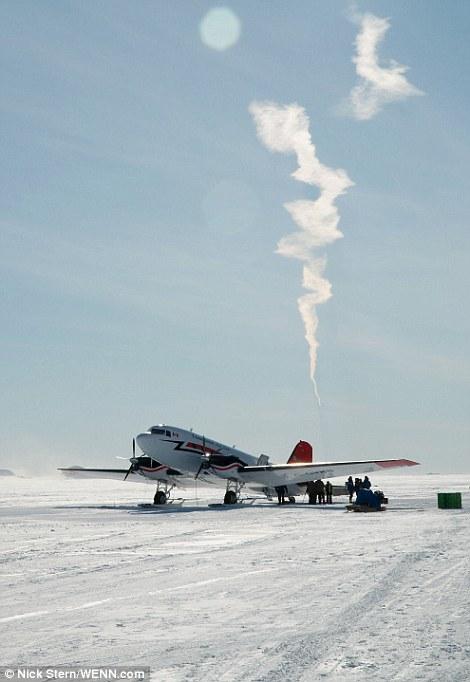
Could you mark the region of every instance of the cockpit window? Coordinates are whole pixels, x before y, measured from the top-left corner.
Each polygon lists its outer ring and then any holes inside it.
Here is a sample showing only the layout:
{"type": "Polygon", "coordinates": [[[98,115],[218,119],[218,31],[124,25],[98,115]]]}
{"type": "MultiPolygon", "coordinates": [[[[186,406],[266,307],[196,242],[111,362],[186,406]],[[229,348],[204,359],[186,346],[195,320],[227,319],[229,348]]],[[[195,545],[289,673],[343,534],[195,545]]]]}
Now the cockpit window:
{"type": "Polygon", "coordinates": [[[165,433],[165,429],[154,427],[153,426],[150,430],[150,433],[157,435],[164,435],[165,433]]]}

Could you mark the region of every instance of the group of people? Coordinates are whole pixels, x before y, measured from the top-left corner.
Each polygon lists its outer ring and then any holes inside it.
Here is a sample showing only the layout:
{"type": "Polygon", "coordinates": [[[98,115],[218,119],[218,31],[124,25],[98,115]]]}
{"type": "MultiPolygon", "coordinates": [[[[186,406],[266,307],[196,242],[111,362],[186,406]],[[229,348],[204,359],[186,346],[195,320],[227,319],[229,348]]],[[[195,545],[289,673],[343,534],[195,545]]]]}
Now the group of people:
{"type": "Polygon", "coordinates": [[[363,478],[365,479],[355,478],[353,482],[352,476],[349,476],[345,484],[349,495],[349,502],[352,502],[353,495],[358,493],[359,490],[364,489],[370,490],[371,486],[371,483],[367,475],[363,478]]]}
{"type": "MultiPolygon", "coordinates": [[[[309,500],[309,504],[317,504],[317,499],[319,504],[332,504],[332,496],[333,488],[332,484],[328,481],[325,483],[319,479],[315,481],[311,481],[306,484],[307,488],[307,492],[309,500]]],[[[287,486],[276,486],[275,488],[278,498],[278,504],[285,504],[295,500],[294,498],[286,500],[286,496],[288,495],[288,491],[287,486]]]]}
{"type": "Polygon", "coordinates": [[[308,482],[306,488],[308,496],[309,504],[319,504],[332,504],[332,499],[333,485],[328,480],[325,484],[321,479],[308,482]]]}
{"type": "MultiPolygon", "coordinates": [[[[306,489],[309,504],[332,504],[332,500],[333,486],[330,481],[323,482],[320,478],[319,480],[307,482],[306,489]]],[[[371,487],[371,483],[367,475],[363,479],[357,478],[353,479],[350,475],[345,483],[349,498],[349,502],[352,502],[353,495],[358,493],[359,490],[364,489],[369,490],[371,487]]],[[[291,501],[296,501],[292,499],[285,500],[288,493],[287,486],[282,485],[275,488],[278,498],[278,504],[285,504],[291,501]]]]}

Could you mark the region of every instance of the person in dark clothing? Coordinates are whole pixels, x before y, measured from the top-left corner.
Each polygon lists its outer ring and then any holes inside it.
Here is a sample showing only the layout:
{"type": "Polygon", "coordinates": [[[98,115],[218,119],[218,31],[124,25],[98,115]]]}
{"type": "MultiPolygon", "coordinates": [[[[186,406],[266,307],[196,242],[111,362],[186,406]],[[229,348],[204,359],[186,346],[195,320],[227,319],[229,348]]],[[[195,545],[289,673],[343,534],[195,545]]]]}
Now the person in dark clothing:
{"type": "Polygon", "coordinates": [[[276,486],[275,489],[277,493],[278,499],[278,503],[279,505],[284,504],[286,503],[285,496],[287,493],[287,486],[282,485],[280,486],[276,486]]]}
{"type": "Polygon", "coordinates": [[[316,504],[317,498],[317,490],[316,483],[313,481],[309,481],[307,484],[306,490],[308,495],[309,500],[309,504],[316,504]]]}
{"type": "Polygon", "coordinates": [[[317,482],[318,496],[318,500],[319,504],[325,504],[325,486],[322,480],[318,479],[317,482]]]}
{"type": "Polygon", "coordinates": [[[349,495],[349,503],[352,503],[352,498],[355,490],[354,483],[351,475],[350,477],[349,475],[348,479],[345,484],[349,495]]]}
{"type": "Polygon", "coordinates": [[[327,504],[332,504],[332,499],[333,485],[328,480],[325,485],[326,501],[327,504]]]}
{"type": "Polygon", "coordinates": [[[362,487],[366,489],[370,489],[371,487],[371,483],[367,475],[366,475],[362,483],[362,487]]]}
{"type": "Polygon", "coordinates": [[[355,478],[354,485],[354,490],[357,496],[358,491],[361,489],[362,485],[362,479],[358,478],[355,478]]]}

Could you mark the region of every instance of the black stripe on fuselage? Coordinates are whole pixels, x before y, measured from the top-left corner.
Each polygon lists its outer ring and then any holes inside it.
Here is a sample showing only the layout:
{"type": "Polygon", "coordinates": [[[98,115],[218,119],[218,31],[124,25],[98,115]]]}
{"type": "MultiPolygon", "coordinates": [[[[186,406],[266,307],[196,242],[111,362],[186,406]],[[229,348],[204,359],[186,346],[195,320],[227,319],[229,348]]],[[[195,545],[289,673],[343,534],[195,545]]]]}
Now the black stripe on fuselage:
{"type": "MultiPolygon", "coordinates": [[[[203,446],[202,443],[199,449],[184,447],[186,442],[186,441],[166,439],[166,438],[161,440],[163,441],[176,444],[175,451],[179,451],[186,452],[193,454],[202,454],[203,450],[203,446]]],[[[211,454],[212,457],[214,455],[208,452],[205,454],[211,454]]]]}
{"type": "MultiPolygon", "coordinates": [[[[242,468],[246,466],[246,463],[238,457],[234,455],[225,455],[208,451],[210,458],[210,463],[216,466],[228,466],[231,464],[238,463],[242,468]]],[[[203,454],[200,450],[196,450],[193,448],[184,447],[186,442],[187,441],[175,440],[164,438],[162,441],[176,444],[175,451],[187,452],[193,454],[203,454]]],[[[200,448],[203,448],[202,444],[200,448]]]]}
{"type": "Polygon", "coordinates": [[[220,455],[214,454],[210,456],[210,463],[211,465],[223,467],[224,466],[229,466],[232,464],[238,464],[242,469],[246,466],[244,462],[239,458],[233,455],[220,455]]]}

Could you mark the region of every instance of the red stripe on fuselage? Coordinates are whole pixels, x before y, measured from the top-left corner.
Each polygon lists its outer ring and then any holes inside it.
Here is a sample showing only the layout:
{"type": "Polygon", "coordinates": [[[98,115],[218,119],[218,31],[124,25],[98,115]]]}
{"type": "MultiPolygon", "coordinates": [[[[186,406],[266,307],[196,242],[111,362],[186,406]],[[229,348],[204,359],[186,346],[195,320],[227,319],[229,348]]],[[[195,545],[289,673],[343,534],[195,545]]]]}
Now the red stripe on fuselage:
{"type": "Polygon", "coordinates": [[[220,451],[211,448],[207,446],[203,446],[202,444],[193,443],[191,442],[187,442],[185,447],[205,453],[212,454],[216,454],[220,451]]]}
{"type": "Polygon", "coordinates": [[[160,466],[154,468],[141,466],[138,468],[144,471],[151,472],[164,471],[168,469],[170,467],[163,465],[160,466]]]}
{"type": "Polygon", "coordinates": [[[228,465],[211,465],[211,468],[222,471],[227,471],[231,469],[237,469],[241,466],[243,466],[239,463],[232,463],[228,465]]]}

